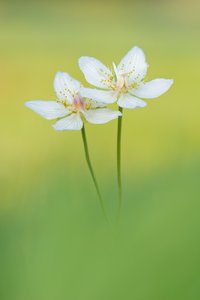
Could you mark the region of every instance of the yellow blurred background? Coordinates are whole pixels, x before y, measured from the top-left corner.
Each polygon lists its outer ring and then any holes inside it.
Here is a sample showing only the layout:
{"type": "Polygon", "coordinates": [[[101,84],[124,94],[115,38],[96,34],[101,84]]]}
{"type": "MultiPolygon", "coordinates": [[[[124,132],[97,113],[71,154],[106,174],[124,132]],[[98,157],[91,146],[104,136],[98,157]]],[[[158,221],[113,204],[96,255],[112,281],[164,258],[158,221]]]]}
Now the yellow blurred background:
{"type": "MultiPolygon", "coordinates": [[[[199,267],[200,191],[199,182],[200,152],[200,91],[199,87],[200,71],[200,1],[169,0],[165,1],[5,1],[0,0],[0,99],[1,103],[0,134],[1,138],[0,157],[0,215],[1,219],[0,240],[2,252],[1,282],[2,300],[91,299],[181,300],[186,299],[195,300],[200,298],[199,280],[200,276],[199,267]],[[51,127],[52,122],[45,120],[25,107],[24,101],[41,99],[48,100],[55,99],[53,81],[56,71],[66,71],[87,85],[78,67],[77,60],[82,55],[94,56],[109,66],[113,61],[117,64],[130,48],[139,45],[144,51],[150,66],[147,79],[160,78],[174,78],[174,84],[168,93],[155,100],[149,100],[146,109],[125,110],[123,122],[122,160],[124,199],[121,229],[107,228],[103,221],[85,161],[80,132],[55,132],[51,127]]],[[[116,121],[105,125],[86,125],[91,156],[110,216],[114,223],[116,209],[116,121]]]]}

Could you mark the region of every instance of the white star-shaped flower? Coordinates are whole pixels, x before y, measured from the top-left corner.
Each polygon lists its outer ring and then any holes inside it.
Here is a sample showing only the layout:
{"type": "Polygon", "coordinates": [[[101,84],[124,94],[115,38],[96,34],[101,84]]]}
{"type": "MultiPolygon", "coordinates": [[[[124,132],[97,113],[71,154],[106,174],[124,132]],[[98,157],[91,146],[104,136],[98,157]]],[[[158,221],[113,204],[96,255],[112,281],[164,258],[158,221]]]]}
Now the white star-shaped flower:
{"type": "Polygon", "coordinates": [[[53,126],[54,129],[59,131],[66,130],[80,130],[83,126],[83,117],[89,122],[93,124],[104,124],[116,118],[122,114],[117,111],[112,110],[105,108],[106,104],[101,102],[92,101],[91,97],[87,97],[83,99],[80,93],[81,86],[80,82],[70,76],[68,73],[58,72],[55,77],[54,83],[54,87],[57,95],[58,100],[56,101],[37,100],[33,101],[29,101],[25,103],[26,106],[43,117],[48,120],[59,119],[53,126]]]}
{"type": "Polygon", "coordinates": [[[111,70],[104,65],[98,60],[94,58],[85,56],[79,59],[79,65],[87,81],[99,89],[82,88],[80,93],[82,97],[88,97],[98,101],[102,101],[109,104],[116,101],[120,107],[131,109],[138,107],[142,107],[146,106],[146,102],[145,102],[139,98],[149,99],[158,97],[167,91],[171,86],[174,80],[168,79],[155,79],[148,82],[143,82],[147,72],[148,65],[145,58],[144,52],[138,47],[133,47],[125,56],[117,67],[113,62],[113,70],[111,70]]]}

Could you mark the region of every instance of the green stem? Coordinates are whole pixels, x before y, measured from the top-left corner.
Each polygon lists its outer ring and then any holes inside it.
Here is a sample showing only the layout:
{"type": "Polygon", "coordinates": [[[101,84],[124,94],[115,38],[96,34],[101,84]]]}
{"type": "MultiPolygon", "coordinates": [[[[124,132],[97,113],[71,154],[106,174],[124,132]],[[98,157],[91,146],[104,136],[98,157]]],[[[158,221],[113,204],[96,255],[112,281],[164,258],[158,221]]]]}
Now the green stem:
{"type": "Polygon", "coordinates": [[[106,211],[104,206],[103,201],[99,188],[95,175],[93,169],[90,158],[89,153],[87,141],[85,129],[84,124],[81,131],[82,135],[82,138],[84,146],[86,160],[91,176],[96,189],[97,194],[99,199],[100,205],[104,216],[107,221],[108,221],[107,214],[106,216],[106,211]]]}
{"type": "MultiPolygon", "coordinates": [[[[122,122],[122,116],[119,116],[118,118],[118,122],[117,139],[117,171],[118,189],[118,220],[120,219],[122,203],[122,190],[121,173],[121,140],[122,122]]],[[[123,108],[119,107],[119,111],[122,113],[123,112],[123,108]]]]}

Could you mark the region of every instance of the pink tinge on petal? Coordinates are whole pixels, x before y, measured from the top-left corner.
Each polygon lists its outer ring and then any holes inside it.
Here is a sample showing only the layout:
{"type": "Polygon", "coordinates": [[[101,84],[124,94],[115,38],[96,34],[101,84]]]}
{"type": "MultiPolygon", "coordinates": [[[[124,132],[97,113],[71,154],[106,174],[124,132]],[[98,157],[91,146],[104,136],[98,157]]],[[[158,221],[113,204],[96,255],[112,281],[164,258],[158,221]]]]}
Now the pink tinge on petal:
{"type": "Polygon", "coordinates": [[[82,111],[80,110],[85,110],[85,104],[82,97],[81,98],[80,94],[76,94],[74,100],[73,98],[72,109],[74,110],[78,110],[82,111]]]}

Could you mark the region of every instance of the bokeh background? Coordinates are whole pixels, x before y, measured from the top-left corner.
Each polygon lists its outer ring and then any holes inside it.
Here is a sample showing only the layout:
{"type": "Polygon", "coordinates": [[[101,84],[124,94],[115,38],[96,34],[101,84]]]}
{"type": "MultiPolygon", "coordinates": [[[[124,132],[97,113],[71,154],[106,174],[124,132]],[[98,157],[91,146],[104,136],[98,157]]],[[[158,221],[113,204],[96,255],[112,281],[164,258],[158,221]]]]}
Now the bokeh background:
{"type": "Polygon", "coordinates": [[[0,154],[0,300],[60,300],[64,299],[79,300],[133,300],[195,300],[200,299],[200,157],[199,153],[200,147],[200,90],[199,86],[200,72],[200,3],[194,0],[140,1],[6,1],[0,0],[0,135],[1,139],[0,154]],[[24,101],[38,99],[55,99],[53,81],[56,71],[65,71],[85,83],[83,76],[78,68],[77,59],[83,55],[95,56],[109,66],[113,60],[117,63],[134,44],[144,48],[149,65],[148,80],[158,77],[174,78],[175,82],[170,91],[158,99],[148,101],[148,106],[144,109],[125,111],[123,125],[122,161],[124,201],[120,227],[115,225],[117,206],[116,171],[116,121],[102,126],[86,126],[91,156],[111,221],[109,226],[104,221],[85,161],[80,132],[56,132],[52,130],[50,121],[46,121],[25,107],[24,101]]]}

